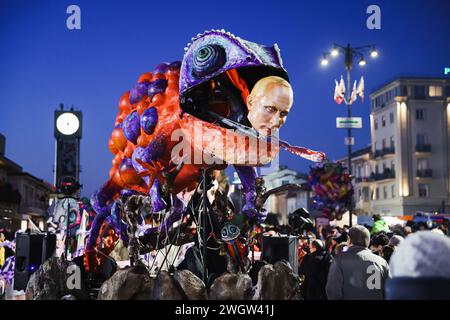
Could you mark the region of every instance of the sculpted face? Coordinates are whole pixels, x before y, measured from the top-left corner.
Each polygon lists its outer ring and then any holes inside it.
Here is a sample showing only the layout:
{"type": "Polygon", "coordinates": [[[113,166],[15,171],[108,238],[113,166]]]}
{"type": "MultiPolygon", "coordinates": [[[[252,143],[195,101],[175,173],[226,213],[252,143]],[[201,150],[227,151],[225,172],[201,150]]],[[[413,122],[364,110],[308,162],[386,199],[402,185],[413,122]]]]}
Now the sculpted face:
{"type": "Polygon", "coordinates": [[[258,81],[255,85],[247,99],[247,106],[249,111],[247,116],[253,128],[263,135],[269,136],[281,128],[285,123],[293,102],[293,92],[291,87],[287,81],[279,77],[269,76],[258,81]]]}

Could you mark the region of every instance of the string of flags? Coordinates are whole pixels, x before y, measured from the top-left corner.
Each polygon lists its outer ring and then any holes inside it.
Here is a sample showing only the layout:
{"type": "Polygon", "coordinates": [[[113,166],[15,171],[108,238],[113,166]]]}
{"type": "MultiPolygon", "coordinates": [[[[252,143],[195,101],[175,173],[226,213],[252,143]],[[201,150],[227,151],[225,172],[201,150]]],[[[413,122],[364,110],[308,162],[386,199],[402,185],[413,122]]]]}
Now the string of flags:
{"type": "Polygon", "coordinates": [[[361,75],[358,85],[356,79],[354,82],[352,92],[349,100],[348,102],[345,96],[346,89],[344,79],[343,81],[343,76],[341,76],[340,82],[339,83],[336,79],[335,81],[335,86],[334,99],[337,104],[342,104],[340,103],[345,102],[346,105],[350,105],[356,101],[358,96],[360,97],[362,102],[364,103],[364,79],[361,75]]]}

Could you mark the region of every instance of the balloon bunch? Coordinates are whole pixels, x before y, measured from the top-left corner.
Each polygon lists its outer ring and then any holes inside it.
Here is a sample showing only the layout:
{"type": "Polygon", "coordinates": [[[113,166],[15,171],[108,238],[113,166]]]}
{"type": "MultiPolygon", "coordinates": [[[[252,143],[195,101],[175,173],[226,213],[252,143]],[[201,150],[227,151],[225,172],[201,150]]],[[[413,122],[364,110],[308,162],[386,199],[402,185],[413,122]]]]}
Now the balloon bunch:
{"type": "Polygon", "coordinates": [[[342,215],[349,209],[350,201],[353,194],[353,187],[351,182],[351,178],[346,168],[340,162],[323,162],[311,168],[308,178],[308,183],[313,193],[313,208],[322,211],[325,216],[331,220],[337,219],[338,220],[342,219],[342,215]]]}

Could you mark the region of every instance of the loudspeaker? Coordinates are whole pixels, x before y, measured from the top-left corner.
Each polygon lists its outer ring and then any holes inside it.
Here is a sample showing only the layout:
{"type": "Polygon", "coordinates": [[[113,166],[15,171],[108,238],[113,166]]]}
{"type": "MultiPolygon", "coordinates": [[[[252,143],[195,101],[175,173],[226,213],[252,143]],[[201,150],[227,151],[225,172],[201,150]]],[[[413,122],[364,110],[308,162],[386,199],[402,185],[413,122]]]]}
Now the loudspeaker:
{"type": "Polygon", "coordinates": [[[272,264],[283,259],[290,263],[294,273],[298,274],[298,242],[297,237],[293,236],[263,236],[262,251],[261,259],[267,262],[272,264]]]}
{"type": "Polygon", "coordinates": [[[14,290],[25,290],[30,277],[39,267],[46,260],[52,256],[56,249],[56,234],[38,234],[18,233],[16,237],[15,267],[14,270],[14,290]]]}

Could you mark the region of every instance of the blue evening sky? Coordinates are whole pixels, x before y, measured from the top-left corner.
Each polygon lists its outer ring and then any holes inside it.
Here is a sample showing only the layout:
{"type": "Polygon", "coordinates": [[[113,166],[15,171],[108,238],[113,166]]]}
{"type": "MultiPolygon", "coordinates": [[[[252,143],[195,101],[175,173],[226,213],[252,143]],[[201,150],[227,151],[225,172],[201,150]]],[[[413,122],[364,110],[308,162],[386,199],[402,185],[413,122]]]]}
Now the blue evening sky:
{"type": "MultiPolygon", "coordinates": [[[[359,100],[353,107],[353,115],[363,117],[363,128],[354,133],[357,149],[370,144],[369,115],[369,95],[372,89],[401,73],[443,75],[443,68],[450,66],[450,0],[412,1],[400,0],[378,1],[353,0],[311,1],[137,1],[133,0],[103,1],[96,0],[46,1],[0,0],[0,132],[7,137],[6,155],[29,172],[53,183],[52,169],[54,158],[53,112],[61,102],[83,111],[83,135],[81,151],[83,194],[89,195],[107,179],[112,157],[108,150],[107,145],[117,110],[117,102],[122,93],[130,89],[141,73],[152,70],[159,62],[181,60],[184,48],[192,36],[209,29],[225,29],[245,39],[262,44],[278,43],[285,66],[289,73],[295,96],[294,106],[281,133],[282,138],[294,144],[324,151],[333,160],[347,154],[344,144],[345,130],[335,128],[335,118],[346,114],[344,105],[337,106],[333,100],[334,80],[345,74],[342,57],[332,61],[328,68],[321,68],[319,63],[322,53],[330,49],[333,42],[357,46],[375,43],[381,52],[377,60],[369,60],[364,70],[356,65],[352,73],[352,80],[364,75],[366,83],[366,99],[363,105],[359,100]],[[66,9],[71,3],[81,7],[81,30],[67,30],[66,25],[66,9]],[[366,9],[372,3],[381,7],[381,30],[366,29],[366,9]]],[[[306,173],[311,163],[306,160],[281,152],[281,163],[306,173]]]]}

